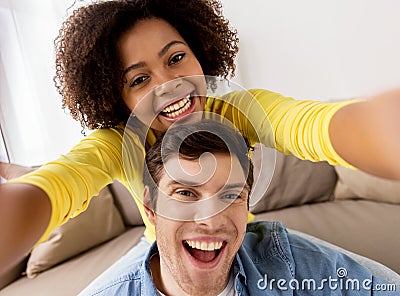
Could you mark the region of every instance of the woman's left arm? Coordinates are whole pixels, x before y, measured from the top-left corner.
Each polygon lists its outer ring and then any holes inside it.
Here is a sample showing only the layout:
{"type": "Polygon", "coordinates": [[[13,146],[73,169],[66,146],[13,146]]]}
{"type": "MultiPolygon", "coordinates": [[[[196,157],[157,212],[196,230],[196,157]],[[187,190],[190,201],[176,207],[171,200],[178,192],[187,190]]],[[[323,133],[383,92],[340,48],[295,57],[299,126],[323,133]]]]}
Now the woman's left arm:
{"type": "Polygon", "coordinates": [[[384,93],[364,102],[356,103],[348,105],[337,111],[330,122],[329,131],[331,142],[336,152],[346,161],[356,167],[372,174],[387,178],[400,180],[400,88],[392,91],[384,93]]]}

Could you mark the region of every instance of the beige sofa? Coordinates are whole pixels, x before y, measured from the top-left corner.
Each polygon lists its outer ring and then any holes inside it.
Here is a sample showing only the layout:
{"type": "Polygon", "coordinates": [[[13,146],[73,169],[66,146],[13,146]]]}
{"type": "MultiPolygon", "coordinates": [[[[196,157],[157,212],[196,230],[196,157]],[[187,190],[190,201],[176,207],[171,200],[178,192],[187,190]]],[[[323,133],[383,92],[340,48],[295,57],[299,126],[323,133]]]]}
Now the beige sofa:
{"type": "MultiPolygon", "coordinates": [[[[326,163],[312,163],[278,153],[273,174],[271,168],[260,171],[260,178],[268,181],[268,176],[272,176],[271,183],[259,202],[251,207],[251,211],[256,214],[256,219],[283,221],[288,228],[314,236],[381,263],[400,274],[400,234],[398,230],[400,223],[400,183],[377,178],[361,172],[331,166],[326,163]]],[[[125,188],[116,182],[101,191],[98,197],[94,198],[87,211],[53,231],[49,240],[35,247],[31,254],[4,276],[0,278],[0,296],[27,295],[76,295],[96,277],[138,242],[144,231],[143,223],[133,199],[125,188]]],[[[24,173],[29,169],[13,165],[3,165],[1,175],[10,178],[24,173]]],[[[256,161],[260,154],[256,151],[254,156],[256,161]]]]}

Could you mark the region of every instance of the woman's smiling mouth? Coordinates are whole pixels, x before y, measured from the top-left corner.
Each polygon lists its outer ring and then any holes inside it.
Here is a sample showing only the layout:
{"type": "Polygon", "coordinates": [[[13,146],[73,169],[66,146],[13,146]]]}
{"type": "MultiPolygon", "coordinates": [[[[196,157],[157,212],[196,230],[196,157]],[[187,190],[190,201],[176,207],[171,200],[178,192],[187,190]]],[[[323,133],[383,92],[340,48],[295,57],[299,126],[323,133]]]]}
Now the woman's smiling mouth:
{"type": "Polygon", "coordinates": [[[162,110],[160,114],[161,115],[167,120],[170,121],[176,121],[189,114],[192,113],[195,107],[195,97],[193,97],[190,93],[183,98],[169,105],[163,109],[162,110]]]}

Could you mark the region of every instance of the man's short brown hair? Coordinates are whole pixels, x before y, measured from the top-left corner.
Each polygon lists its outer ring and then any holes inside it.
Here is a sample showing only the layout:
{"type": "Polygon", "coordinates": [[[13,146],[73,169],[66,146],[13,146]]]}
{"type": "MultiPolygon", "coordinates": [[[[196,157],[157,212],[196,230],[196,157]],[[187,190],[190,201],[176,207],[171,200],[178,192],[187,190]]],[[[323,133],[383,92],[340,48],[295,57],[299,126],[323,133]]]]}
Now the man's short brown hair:
{"type": "Polygon", "coordinates": [[[164,170],[164,163],[177,154],[182,158],[192,160],[199,159],[202,154],[206,152],[215,153],[224,153],[234,155],[238,158],[245,176],[247,176],[246,183],[249,190],[249,195],[254,182],[253,175],[253,165],[248,155],[249,149],[248,143],[240,133],[227,125],[214,121],[208,120],[204,120],[200,122],[171,127],[163,136],[159,137],[155,143],[146,154],[145,161],[143,179],[144,185],[149,187],[149,193],[153,209],[155,210],[158,191],[158,185],[164,170]]]}

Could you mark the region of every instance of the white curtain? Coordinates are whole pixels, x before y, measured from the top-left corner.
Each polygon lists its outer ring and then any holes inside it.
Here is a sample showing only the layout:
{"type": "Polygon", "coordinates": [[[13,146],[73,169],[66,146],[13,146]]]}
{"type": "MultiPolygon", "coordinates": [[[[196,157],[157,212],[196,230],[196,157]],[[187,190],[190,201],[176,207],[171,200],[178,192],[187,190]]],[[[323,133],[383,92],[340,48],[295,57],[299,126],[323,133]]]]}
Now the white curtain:
{"type": "Polygon", "coordinates": [[[80,125],[72,120],[61,108],[61,99],[56,90],[53,83],[54,67],[54,40],[57,35],[62,19],[65,18],[67,7],[71,6],[71,1],[51,0],[12,0],[8,1],[0,0],[0,90],[1,116],[4,135],[10,154],[10,161],[26,165],[37,165],[53,159],[65,152],[82,137],[80,125]]]}

